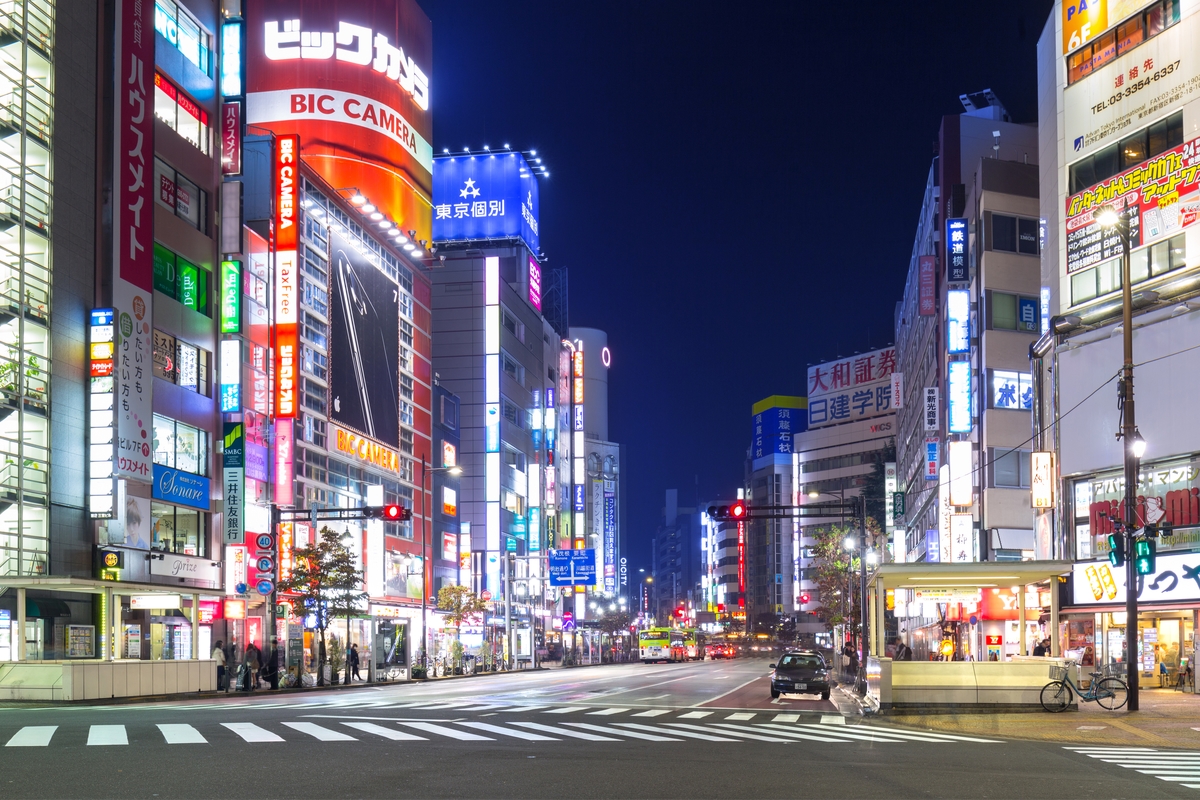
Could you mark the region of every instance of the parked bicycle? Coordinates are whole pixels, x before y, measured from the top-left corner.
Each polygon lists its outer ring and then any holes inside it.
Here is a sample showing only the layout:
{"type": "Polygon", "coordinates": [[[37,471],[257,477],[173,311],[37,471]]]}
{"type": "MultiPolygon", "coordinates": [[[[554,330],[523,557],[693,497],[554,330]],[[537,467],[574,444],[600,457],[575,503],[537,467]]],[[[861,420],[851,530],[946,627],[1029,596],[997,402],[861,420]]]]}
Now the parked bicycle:
{"type": "Polygon", "coordinates": [[[1116,676],[1117,672],[1121,665],[1109,664],[1102,667],[1101,671],[1089,673],[1092,680],[1086,692],[1075,684],[1071,677],[1072,668],[1078,665],[1073,660],[1061,665],[1055,664],[1050,667],[1050,681],[1041,689],[1040,700],[1045,710],[1049,712],[1062,712],[1070,705],[1074,694],[1085,702],[1096,702],[1102,707],[1109,710],[1116,710],[1124,707],[1128,697],[1128,688],[1125,682],[1116,676]]]}

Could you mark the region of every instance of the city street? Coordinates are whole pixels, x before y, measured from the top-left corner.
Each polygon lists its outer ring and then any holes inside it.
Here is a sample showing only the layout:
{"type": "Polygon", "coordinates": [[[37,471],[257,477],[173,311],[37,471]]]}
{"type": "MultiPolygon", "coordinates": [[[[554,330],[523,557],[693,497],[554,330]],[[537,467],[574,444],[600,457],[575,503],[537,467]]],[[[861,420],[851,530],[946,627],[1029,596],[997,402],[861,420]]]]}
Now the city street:
{"type": "Polygon", "coordinates": [[[1200,783],[1200,762],[1191,754],[1033,742],[925,731],[858,716],[855,703],[835,692],[840,707],[814,700],[782,698],[777,704],[746,693],[763,683],[768,664],[763,658],[656,665],[632,664],[480,677],[416,685],[291,695],[224,696],[181,702],[4,710],[0,716],[0,797],[422,797],[427,796],[578,797],[1003,797],[1007,796],[1170,797],[1194,795],[1200,783]]]}

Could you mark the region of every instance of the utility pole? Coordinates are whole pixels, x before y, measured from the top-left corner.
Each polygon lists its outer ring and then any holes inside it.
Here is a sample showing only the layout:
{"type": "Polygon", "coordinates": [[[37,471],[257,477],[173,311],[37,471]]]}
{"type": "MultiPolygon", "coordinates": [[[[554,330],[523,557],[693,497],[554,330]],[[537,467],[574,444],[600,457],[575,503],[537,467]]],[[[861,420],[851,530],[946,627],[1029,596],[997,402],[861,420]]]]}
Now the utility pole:
{"type": "Polygon", "coordinates": [[[515,554],[504,552],[504,592],[505,612],[506,662],[510,667],[515,660],[513,653],[512,593],[511,589],[513,576],[512,570],[515,554]]]}

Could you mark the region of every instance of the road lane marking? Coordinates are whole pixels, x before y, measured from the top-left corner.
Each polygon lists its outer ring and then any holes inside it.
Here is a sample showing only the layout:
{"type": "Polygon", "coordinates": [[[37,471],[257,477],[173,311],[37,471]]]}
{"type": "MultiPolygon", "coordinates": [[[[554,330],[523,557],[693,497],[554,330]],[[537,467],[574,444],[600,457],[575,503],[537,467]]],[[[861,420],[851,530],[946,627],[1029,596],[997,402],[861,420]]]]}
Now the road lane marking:
{"type": "Polygon", "coordinates": [[[125,725],[91,725],[89,731],[87,746],[99,746],[128,745],[128,740],[125,725]]]}
{"type": "Polygon", "coordinates": [[[721,698],[733,693],[761,679],[764,676],[757,676],[719,695],[701,703],[701,705],[704,705],[715,702],[721,698]]]}
{"type": "Polygon", "coordinates": [[[784,714],[779,714],[774,717],[773,721],[777,723],[797,723],[801,715],[793,713],[782,713],[784,714]]]}
{"type": "Polygon", "coordinates": [[[538,704],[536,705],[517,705],[501,708],[497,710],[508,712],[526,712],[548,708],[545,704],[538,704]]]}
{"type": "Polygon", "coordinates": [[[791,739],[767,735],[763,732],[751,732],[743,727],[730,724],[716,723],[710,728],[682,723],[666,723],[672,727],[680,727],[697,730],[736,736],[753,740],[777,743],[795,743],[791,739]]]}
{"type": "Polygon", "coordinates": [[[555,709],[549,709],[541,713],[556,714],[562,714],[569,713],[574,711],[581,710],[582,707],[578,706],[573,706],[569,707],[563,707],[555,709]]]}
{"type": "Polygon", "coordinates": [[[367,722],[342,722],[343,725],[368,733],[374,734],[395,741],[428,741],[427,737],[422,737],[414,735],[391,728],[367,722]]]}
{"type": "Polygon", "coordinates": [[[207,743],[206,739],[190,724],[157,724],[167,744],[180,744],[207,743]]]}
{"type": "Polygon", "coordinates": [[[840,715],[833,715],[823,714],[820,720],[820,724],[827,725],[845,725],[845,719],[840,715]]]}
{"type": "Polygon", "coordinates": [[[708,711],[693,711],[680,715],[679,719],[699,719],[710,715],[714,712],[708,711]]]}
{"type": "Polygon", "coordinates": [[[756,714],[754,713],[740,712],[729,715],[724,719],[734,721],[744,721],[752,719],[756,714]]]}
{"type": "Polygon", "coordinates": [[[592,741],[622,741],[617,738],[570,730],[564,728],[531,722],[514,722],[510,724],[522,727],[568,737],[582,739],[592,741]]]}
{"type": "Polygon", "coordinates": [[[24,726],[12,736],[5,745],[9,747],[24,747],[47,746],[58,726],[24,726]]]}
{"type": "MultiPolygon", "coordinates": [[[[673,728],[667,732],[672,734],[689,738],[694,738],[708,741],[729,742],[734,742],[739,741],[736,739],[703,733],[699,733],[686,730],[678,730],[673,728]]],[[[635,723],[615,723],[623,728],[631,728],[656,732],[665,730],[635,723]]]]}
{"type": "Polygon", "coordinates": [[[264,742],[281,742],[285,741],[282,737],[255,724],[251,723],[221,723],[222,726],[230,730],[247,742],[255,743],[264,742]]]}
{"type": "Polygon", "coordinates": [[[321,741],[331,742],[334,741],[358,741],[355,737],[308,722],[283,722],[282,724],[288,727],[311,736],[321,741]]]}
{"type": "Polygon", "coordinates": [[[589,712],[588,715],[599,715],[603,716],[619,714],[629,711],[630,709],[626,707],[611,707],[605,709],[589,712]]]}
{"type": "Polygon", "coordinates": [[[495,741],[490,737],[481,736],[474,734],[443,726],[425,722],[401,722],[404,726],[436,734],[463,741],[495,741]]]}
{"type": "MultiPolygon", "coordinates": [[[[804,732],[788,726],[760,723],[755,726],[772,734],[792,738],[825,743],[837,743],[841,744],[858,741],[854,738],[826,732],[816,733],[804,732]]],[[[902,740],[881,738],[870,740],[876,742],[897,742],[902,740]]]]}
{"type": "Polygon", "coordinates": [[[530,733],[523,731],[519,731],[488,723],[463,721],[458,724],[479,730],[529,741],[559,741],[558,739],[534,733],[530,733]]]}
{"type": "Polygon", "coordinates": [[[637,713],[630,715],[633,717],[654,717],[670,713],[670,709],[656,709],[637,713]]]}
{"type": "Polygon", "coordinates": [[[886,735],[899,736],[916,740],[939,741],[952,741],[959,742],[964,741],[984,743],[1000,743],[1001,740],[997,740],[954,734],[946,734],[923,731],[907,730],[874,725],[854,726],[860,730],[867,729],[880,732],[886,735]]]}
{"type": "Polygon", "coordinates": [[[594,731],[650,741],[663,742],[679,742],[684,740],[660,735],[635,732],[586,723],[563,723],[570,726],[594,731]]]}

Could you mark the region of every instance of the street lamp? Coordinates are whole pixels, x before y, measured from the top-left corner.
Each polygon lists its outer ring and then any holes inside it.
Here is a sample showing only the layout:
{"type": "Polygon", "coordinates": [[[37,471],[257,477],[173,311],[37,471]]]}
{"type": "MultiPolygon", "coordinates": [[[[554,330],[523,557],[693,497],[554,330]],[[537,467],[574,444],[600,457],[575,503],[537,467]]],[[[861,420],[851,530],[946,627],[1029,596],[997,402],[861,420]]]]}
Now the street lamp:
{"type": "Polygon", "coordinates": [[[1147,445],[1136,427],[1133,380],[1133,345],[1131,267],[1131,234],[1129,213],[1119,213],[1114,207],[1105,205],[1094,213],[1094,219],[1104,228],[1112,230],[1120,237],[1122,248],[1122,277],[1123,361],[1122,378],[1119,384],[1119,400],[1122,416],[1121,432],[1116,435],[1123,441],[1124,489],[1124,530],[1122,535],[1126,537],[1126,630],[1125,634],[1128,695],[1128,707],[1131,712],[1139,710],[1139,666],[1136,661],[1134,643],[1137,630],[1137,578],[1135,560],[1133,556],[1133,538],[1137,523],[1136,514],[1136,496],[1139,462],[1147,445]]]}
{"type": "Polygon", "coordinates": [[[428,562],[427,557],[429,519],[427,493],[428,482],[434,473],[444,472],[454,476],[462,475],[462,469],[456,465],[450,467],[430,468],[427,463],[426,455],[422,454],[421,462],[422,472],[421,491],[422,501],[422,538],[421,551],[422,573],[421,611],[422,631],[422,646],[421,651],[423,668],[428,669],[428,646],[429,642],[427,622],[428,590],[428,562]]]}
{"type": "MultiPolygon", "coordinates": [[[[860,596],[860,635],[859,640],[861,652],[860,667],[865,671],[869,653],[868,626],[869,620],[867,604],[867,557],[865,499],[861,495],[850,499],[857,512],[859,526],[857,548],[860,554],[859,586],[860,596]]],[[[842,503],[843,521],[845,512],[845,504],[844,487],[838,493],[810,491],[807,496],[815,499],[823,494],[832,497],[838,497],[842,503]]],[[[853,534],[846,536],[843,542],[845,549],[851,553],[856,549],[853,534]]],[[[860,679],[858,689],[865,693],[865,680],[860,679]]],[[[847,599],[848,606],[852,609],[852,601],[848,592],[847,599]]],[[[880,631],[881,637],[884,631],[880,631]]]]}

